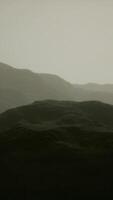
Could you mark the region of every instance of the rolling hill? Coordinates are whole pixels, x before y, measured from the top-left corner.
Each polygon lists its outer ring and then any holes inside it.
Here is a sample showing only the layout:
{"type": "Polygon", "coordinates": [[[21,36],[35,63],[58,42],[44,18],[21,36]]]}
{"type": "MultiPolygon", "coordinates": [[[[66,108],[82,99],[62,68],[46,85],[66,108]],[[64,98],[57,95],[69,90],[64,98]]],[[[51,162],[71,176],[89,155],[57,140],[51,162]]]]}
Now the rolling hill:
{"type": "Polygon", "coordinates": [[[26,106],[19,107],[8,111],[0,115],[0,192],[1,198],[12,199],[40,199],[50,197],[50,196],[55,199],[62,198],[79,198],[77,197],[104,198],[113,197],[113,184],[112,186],[113,177],[113,106],[112,106],[98,102],[85,102],[81,103],[65,101],[39,101],[26,106]]]}
{"type": "Polygon", "coordinates": [[[103,103],[94,101],[90,102],[81,102],[61,101],[46,100],[42,101],[38,101],[29,105],[24,106],[12,109],[5,112],[0,115],[0,129],[7,130],[8,128],[12,128],[16,124],[26,124],[39,125],[39,127],[44,127],[44,125],[51,128],[53,126],[57,127],[58,126],[68,125],[73,126],[71,125],[85,129],[90,129],[94,130],[94,128],[100,129],[102,128],[109,129],[113,130],[113,106],[103,103]]]}

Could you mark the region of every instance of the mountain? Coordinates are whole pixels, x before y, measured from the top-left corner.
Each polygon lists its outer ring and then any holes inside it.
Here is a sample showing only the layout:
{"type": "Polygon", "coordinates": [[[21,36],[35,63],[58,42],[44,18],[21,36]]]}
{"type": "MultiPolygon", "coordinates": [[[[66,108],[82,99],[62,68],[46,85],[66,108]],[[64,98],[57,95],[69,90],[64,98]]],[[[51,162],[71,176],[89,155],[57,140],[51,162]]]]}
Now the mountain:
{"type": "Polygon", "coordinates": [[[95,84],[91,83],[93,84],[82,84],[84,85],[76,84],[74,85],[76,92],[77,100],[80,101],[99,101],[110,104],[113,104],[113,85],[108,84],[104,85],[95,84]]]}
{"type": "Polygon", "coordinates": [[[38,100],[45,100],[49,99],[54,100],[58,100],[79,101],[101,101],[105,103],[112,104],[113,104],[113,98],[112,85],[108,86],[106,85],[105,89],[104,91],[104,86],[102,86],[103,90],[98,89],[101,88],[100,85],[98,88],[98,85],[94,87],[93,85],[92,87],[86,86],[74,85],[68,82],[56,75],[50,74],[45,74],[35,73],[29,70],[23,69],[17,69],[3,63],[0,63],[0,112],[6,111],[8,109],[19,106],[31,103],[38,100]],[[85,89],[87,88],[92,88],[90,89],[85,89]],[[97,88],[97,89],[93,89],[93,88],[97,88]]]}
{"type": "Polygon", "coordinates": [[[1,88],[0,91],[0,112],[2,112],[9,109],[9,108],[13,108],[14,107],[23,105],[27,103],[29,103],[29,102],[25,95],[20,92],[16,90],[10,89],[8,89],[4,88],[6,89],[1,88]]]}
{"type": "MultiPolygon", "coordinates": [[[[16,104],[14,102],[14,107],[20,105],[27,103],[25,104],[27,104],[36,100],[52,99],[61,100],[74,100],[75,98],[75,89],[72,84],[64,80],[56,75],[46,74],[42,74],[34,73],[29,70],[23,69],[17,69],[3,63],[0,63],[0,91],[6,90],[11,91],[11,93],[15,91],[17,93],[17,97],[13,95],[12,94],[12,99],[16,104]],[[19,101],[18,96],[19,93],[21,97],[21,101],[19,101]],[[23,97],[23,102],[22,100],[23,97]]],[[[8,107],[12,107],[12,101],[11,102],[7,100],[7,103],[3,98],[4,105],[2,106],[0,103],[0,111],[1,109],[5,111],[8,107]]],[[[9,91],[7,94],[7,99],[9,98],[9,91]]],[[[1,98],[1,93],[0,96],[1,98]]]]}
{"type": "Polygon", "coordinates": [[[86,89],[91,91],[95,91],[106,92],[113,93],[113,84],[102,84],[92,83],[89,83],[85,84],[75,84],[75,86],[81,88],[86,89]]]}
{"type": "Polygon", "coordinates": [[[39,101],[26,106],[24,106],[9,110],[4,113],[0,114],[0,191],[1,199],[38,199],[54,197],[54,199],[62,198],[69,199],[80,197],[103,198],[113,197],[113,184],[112,186],[113,177],[113,106],[99,102],[82,102],[82,103],[67,101],[39,101]]]}
{"type": "Polygon", "coordinates": [[[9,88],[20,91],[21,92],[27,96],[28,96],[29,99],[33,101],[34,100],[53,99],[69,99],[73,98],[73,94],[75,91],[71,84],[56,75],[47,74],[43,74],[33,73],[32,71],[24,69],[19,69],[13,68],[4,64],[2,64],[2,68],[0,63],[0,65],[0,87],[3,88],[9,88]]]}

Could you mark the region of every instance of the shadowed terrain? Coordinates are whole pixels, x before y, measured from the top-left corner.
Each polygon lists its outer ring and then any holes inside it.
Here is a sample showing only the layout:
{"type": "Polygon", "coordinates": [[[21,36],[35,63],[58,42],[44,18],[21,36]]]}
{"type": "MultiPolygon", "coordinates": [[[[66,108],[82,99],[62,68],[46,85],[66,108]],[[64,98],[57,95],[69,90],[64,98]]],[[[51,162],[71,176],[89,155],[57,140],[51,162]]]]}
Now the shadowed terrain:
{"type": "Polygon", "coordinates": [[[17,199],[35,199],[44,197],[46,198],[51,196],[55,198],[62,197],[68,198],[75,197],[91,197],[89,198],[98,197],[106,197],[113,196],[113,116],[113,106],[112,106],[98,102],[85,102],[81,103],[64,101],[53,101],[50,100],[46,101],[38,101],[32,104],[10,110],[0,115],[0,178],[0,188],[2,198],[17,199]]]}

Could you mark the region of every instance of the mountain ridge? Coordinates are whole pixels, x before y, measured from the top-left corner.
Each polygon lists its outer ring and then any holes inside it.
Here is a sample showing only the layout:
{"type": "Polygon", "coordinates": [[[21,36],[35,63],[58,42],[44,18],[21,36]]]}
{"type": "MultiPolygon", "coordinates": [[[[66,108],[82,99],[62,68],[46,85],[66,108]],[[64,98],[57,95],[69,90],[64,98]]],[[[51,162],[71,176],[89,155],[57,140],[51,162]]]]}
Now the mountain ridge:
{"type": "Polygon", "coordinates": [[[81,101],[99,101],[110,104],[113,104],[113,93],[108,92],[99,90],[91,90],[83,88],[77,85],[74,85],[63,79],[57,75],[39,73],[35,73],[27,69],[17,69],[3,63],[0,63],[0,96],[1,100],[0,105],[0,112],[2,112],[8,109],[19,106],[32,103],[33,102],[39,100],[45,100],[50,99],[54,100],[81,101]],[[8,90],[7,94],[5,91],[8,90]],[[3,95],[3,91],[4,89],[4,94],[3,95]]]}

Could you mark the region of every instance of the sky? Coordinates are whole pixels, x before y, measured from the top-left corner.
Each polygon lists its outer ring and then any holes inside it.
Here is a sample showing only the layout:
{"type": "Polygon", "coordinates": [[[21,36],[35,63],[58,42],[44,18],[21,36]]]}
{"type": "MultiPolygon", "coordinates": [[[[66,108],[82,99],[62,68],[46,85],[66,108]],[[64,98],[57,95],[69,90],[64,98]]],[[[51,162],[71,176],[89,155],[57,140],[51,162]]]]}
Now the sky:
{"type": "Polygon", "coordinates": [[[0,61],[20,68],[27,68],[40,73],[49,73],[56,74],[73,83],[85,83],[89,82],[108,83],[113,83],[113,0],[0,0],[0,61]]]}

